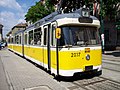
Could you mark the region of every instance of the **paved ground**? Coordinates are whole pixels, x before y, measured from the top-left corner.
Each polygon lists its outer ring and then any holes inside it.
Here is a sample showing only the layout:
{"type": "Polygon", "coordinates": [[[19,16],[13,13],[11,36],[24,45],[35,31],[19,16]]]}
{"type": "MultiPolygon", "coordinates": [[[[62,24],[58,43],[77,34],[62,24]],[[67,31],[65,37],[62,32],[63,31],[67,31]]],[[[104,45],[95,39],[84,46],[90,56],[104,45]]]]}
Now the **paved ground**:
{"type": "Polygon", "coordinates": [[[48,74],[44,71],[36,67],[32,64],[24,59],[11,52],[7,50],[1,50],[0,53],[0,90],[65,90],[65,88],[59,85],[59,83],[55,80],[54,80],[52,76],[48,74]]]}
{"type": "Polygon", "coordinates": [[[115,50],[117,51],[106,51],[106,53],[101,56],[103,56],[102,65],[102,72],[103,70],[102,76],[112,80],[116,81],[120,83],[120,50],[115,50]]]}
{"type": "MultiPolygon", "coordinates": [[[[2,50],[0,50],[0,90],[66,90],[66,88],[64,88],[68,85],[65,85],[69,83],[65,82],[65,84],[61,84],[52,77],[52,75],[50,75],[43,70],[40,69],[36,67],[25,59],[24,59],[17,55],[12,52],[11,52],[6,49],[2,50]]],[[[103,56],[103,60],[110,60],[114,62],[114,61],[118,61],[119,60],[120,62],[120,51],[106,51],[108,52],[104,52],[106,53],[101,56],[103,56]]],[[[71,82],[70,84],[68,86],[71,86],[71,82]]]]}
{"type": "MultiPolygon", "coordinates": [[[[6,75],[5,75],[5,69],[4,69],[3,63],[2,63],[1,57],[0,57],[0,90],[9,90],[9,84],[7,83],[6,75]]],[[[0,55],[1,56],[1,55],[0,55]]]]}

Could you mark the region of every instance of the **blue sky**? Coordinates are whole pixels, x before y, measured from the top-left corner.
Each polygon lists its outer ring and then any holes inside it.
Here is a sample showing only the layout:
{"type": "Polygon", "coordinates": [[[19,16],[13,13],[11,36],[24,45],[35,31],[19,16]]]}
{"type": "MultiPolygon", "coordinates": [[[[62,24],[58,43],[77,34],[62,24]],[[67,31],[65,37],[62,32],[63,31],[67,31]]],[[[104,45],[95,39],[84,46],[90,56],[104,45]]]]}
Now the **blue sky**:
{"type": "Polygon", "coordinates": [[[4,25],[3,30],[3,34],[5,37],[6,33],[8,33],[11,29],[12,27],[22,22],[24,23],[26,21],[24,19],[26,18],[24,17],[28,10],[33,4],[34,6],[36,1],[37,2],[41,0],[0,0],[0,23],[4,25]]]}

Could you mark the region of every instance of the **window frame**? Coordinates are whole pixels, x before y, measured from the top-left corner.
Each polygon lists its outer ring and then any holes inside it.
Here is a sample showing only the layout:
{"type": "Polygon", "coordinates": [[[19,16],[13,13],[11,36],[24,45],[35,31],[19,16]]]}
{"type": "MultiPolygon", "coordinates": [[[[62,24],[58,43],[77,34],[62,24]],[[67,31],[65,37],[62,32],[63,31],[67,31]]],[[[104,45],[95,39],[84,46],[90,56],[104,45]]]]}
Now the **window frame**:
{"type": "Polygon", "coordinates": [[[28,45],[34,45],[34,30],[29,30],[28,33],[28,45]],[[32,31],[32,35],[30,34],[32,31]],[[32,38],[32,40],[29,39],[32,38]],[[32,36],[32,37],[31,38],[31,36],[32,36]]]}
{"type": "Polygon", "coordinates": [[[24,32],[24,44],[27,45],[28,45],[28,32],[26,32],[28,31],[24,32]]]}
{"type": "Polygon", "coordinates": [[[34,30],[34,45],[38,46],[42,44],[42,28],[40,27],[35,29],[34,30]],[[36,35],[39,34],[38,37],[39,35],[38,39],[39,38],[36,42],[36,35]],[[35,31],[38,30],[37,32],[35,31]],[[41,44],[38,44],[39,43],[41,44]]]}
{"type": "Polygon", "coordinates": [[[47,43],[48,39],[47,36],[48,38],[48,25],[45,25],[43,28],[43,33],[44,31],[43,38],[43,45],[46,46],[47,46],[47,45],[48,41],[47,43]],[[45,31],[45,29],[46,29],[46,30],[45,31]],[[45,36],[45,34],[46,34],[46,35],[45,36]]]}
{"type": "Polygon", "coordinates": [[[55,30],[57,27],[57,23],[56,22],[52,22],[51,25],[51,29],[50,36],[51,34],[50,39],[50,45],[52,46],[56,46],[56,41],[55,34],[55,30]],[[53,29],[54,24],[55,26],[53,29]]]}

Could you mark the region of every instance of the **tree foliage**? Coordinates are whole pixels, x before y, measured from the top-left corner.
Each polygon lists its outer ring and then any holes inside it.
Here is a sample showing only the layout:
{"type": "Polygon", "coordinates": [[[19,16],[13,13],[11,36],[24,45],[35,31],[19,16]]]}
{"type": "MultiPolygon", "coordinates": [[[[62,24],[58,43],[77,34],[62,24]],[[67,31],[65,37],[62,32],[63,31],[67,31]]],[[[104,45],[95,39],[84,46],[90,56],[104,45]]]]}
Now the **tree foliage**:
{"type": "Polygon", "coordinates": [[[104,15],[103,14],[104,18],[106,16],[110,19],[116,19],[116,17],[120,15],[120,0],[103,0],[103,7],[102,7],[104,15]]]}
{"type": "MultiPolygon", "coordinates": [[[[85,5],[90,8],[91,8],[91,4],[92,4],[96,1],[98,1],[96,2],[101,4],[100,7],[100,11],[101,9],[100,14],[102,17],[106,17],[106,16],[111,19],[111,18],[115,19],[115,17],[120,16],[120,0],[60,0],[61,1],[60,3],[61,5],[60,6],[64,11],[64,7],[68,12],[70,10],[68,9],[74,8],[72,9],[77,8],[77,9],[84,6],[85,5]],[[69,8],[66,8],[67,7],[69,8]]],[[[54,1],[55,2],[59,0],[52,0],[50,0],[53,2],[54,1]]]]}
{"type": "Polygon", "coordinates": [[[41,2],[36,2],[36,4],[30,8],[29,9],[26,15],[25,14],[25,19],[28,23],[28,21],[31,23],[33,23],[42,18],[48,15],[52,12],[54,11],[53,5],[51,4],[49,0],[46,0],[46,3],[44,4],[41,2]]]}
{"type": "MultiPolygon", "coordinates": [[[[28,11],[26,15],[25,16],[26,19],[24,20],[29,21],[33,23],[42,18],[46,16],[54,11],[55,11],[54,8],[55,5],[59,3],[58,8],[62,10],[64,10],[64,12],[70,12],[72,10],[79,9],[79,8],[84,6],[85,4],[88,7],[92,8],[90,4],[93,4],[95,0],[46,0],[45,4],[44,4],[40,1],[41,2],[36,2],[36,5],[31,7],[28,11]]],[[[100,6],[100,14],[103,18],[107,16],[110,20],[112,18],[114,19],[118,16],[120,16],[120,2],[119,2],[120,0],[97,0],[97,3],[98,1],[101,5],[100,6]]]]}

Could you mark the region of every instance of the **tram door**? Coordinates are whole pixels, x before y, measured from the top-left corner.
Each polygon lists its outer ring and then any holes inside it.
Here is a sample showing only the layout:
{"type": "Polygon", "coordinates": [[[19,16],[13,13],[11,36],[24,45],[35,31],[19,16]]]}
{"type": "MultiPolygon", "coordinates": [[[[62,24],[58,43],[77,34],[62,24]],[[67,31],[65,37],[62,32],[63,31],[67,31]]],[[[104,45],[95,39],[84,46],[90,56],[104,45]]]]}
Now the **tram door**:
{"type": "Polygon", "coordinates": [[[47,70],[51,71],[51,67],[50,54],[50,25],[48,25],[50,24],[46,25],[43,27],[44,31],[44,35],[43,39],[44,37],[43,41],[44,47],[43,51],[43,55],[44,59],[43,57],[44,64],[44,67],[48,69],[47,70]]]}
{"type": "Polygon", "coordinates": [[[56,58],[57,60],[56,55],[56,41],[55,34],[55,30],[57,26],[56,27],[56,22],[52,22],[54,23],[51,23],[51,27],[50,36],[50,50],[52,51],[50,51],[51,65],[51,73],[53,73],[57,74],[57,62],[56,58]]]}

